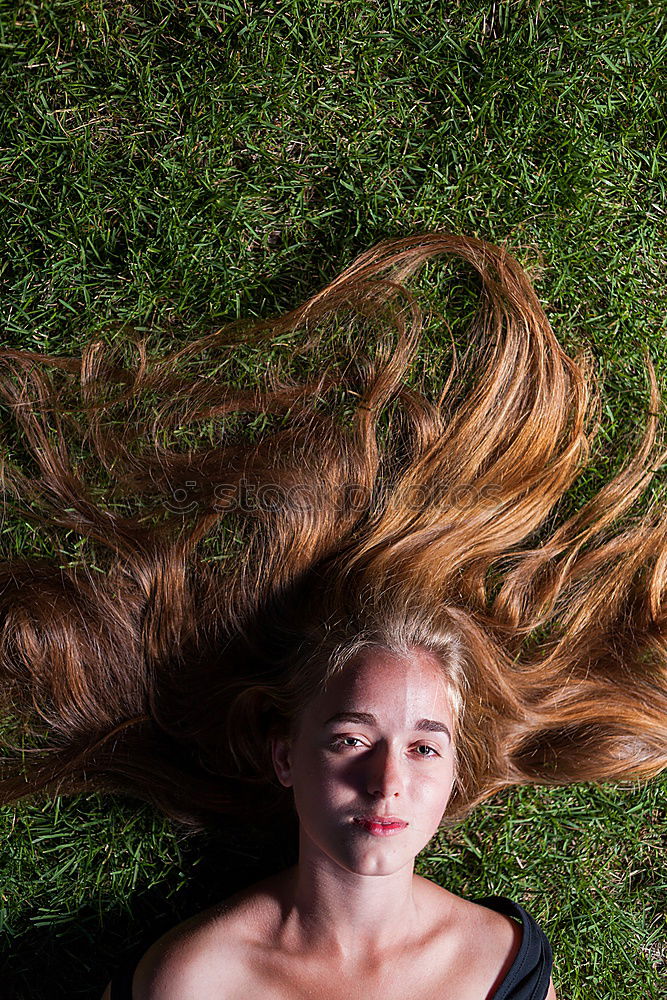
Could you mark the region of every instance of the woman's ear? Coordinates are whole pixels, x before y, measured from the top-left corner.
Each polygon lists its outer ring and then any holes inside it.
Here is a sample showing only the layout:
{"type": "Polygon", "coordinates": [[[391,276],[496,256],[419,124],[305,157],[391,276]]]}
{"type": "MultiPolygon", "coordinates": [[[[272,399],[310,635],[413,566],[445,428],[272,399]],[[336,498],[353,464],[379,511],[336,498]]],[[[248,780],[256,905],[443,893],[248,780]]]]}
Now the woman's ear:
{"type": "Polygon", "coordinates": [[[279,781],[285,787],[291,787],[292,783],[291,768],[291,741],[288,737],[275,734],[270,737],[273,766],[279,781]]]}

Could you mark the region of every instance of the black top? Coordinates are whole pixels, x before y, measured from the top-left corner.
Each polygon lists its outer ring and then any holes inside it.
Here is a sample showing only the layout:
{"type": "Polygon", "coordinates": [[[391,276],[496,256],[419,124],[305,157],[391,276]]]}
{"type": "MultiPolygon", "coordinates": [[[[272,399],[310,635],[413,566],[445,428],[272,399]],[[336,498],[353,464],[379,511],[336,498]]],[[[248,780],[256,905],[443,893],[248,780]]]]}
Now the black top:
{"type": "MultiPolygon", "coordinates": [[[[523,926],[522,941],[513,963],[494,995],[492,1000],[545,1000],[549,986],[553,961],[551,947],[543,931],[522,906],[502,896],[487,896],[472,901],[509,916],[518,918],[523,926]]],[[[111,1000],[132,1000],[132,981],[135,969],[141,956],[131,958],[119,971],[111,982],[111,1000]]]]}

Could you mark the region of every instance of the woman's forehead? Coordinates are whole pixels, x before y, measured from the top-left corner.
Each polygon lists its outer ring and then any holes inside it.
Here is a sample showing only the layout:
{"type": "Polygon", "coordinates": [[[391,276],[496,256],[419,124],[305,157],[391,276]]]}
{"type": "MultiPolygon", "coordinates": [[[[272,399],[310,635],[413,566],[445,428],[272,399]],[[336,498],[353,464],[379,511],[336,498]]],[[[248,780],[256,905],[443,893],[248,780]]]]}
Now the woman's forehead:
{"type": "Polygon", "coordinates": [[[351,710],[372,712],[374,707],[385,712],[418,712],[423,716],[427,710],[451,711],[449,690],[442,668],[431,654],[424,654],[420,651],[406,657],[382,650],[373,649],[358,656],[339,673],[333,676],[317,699],[318,712],[351,710]]]}

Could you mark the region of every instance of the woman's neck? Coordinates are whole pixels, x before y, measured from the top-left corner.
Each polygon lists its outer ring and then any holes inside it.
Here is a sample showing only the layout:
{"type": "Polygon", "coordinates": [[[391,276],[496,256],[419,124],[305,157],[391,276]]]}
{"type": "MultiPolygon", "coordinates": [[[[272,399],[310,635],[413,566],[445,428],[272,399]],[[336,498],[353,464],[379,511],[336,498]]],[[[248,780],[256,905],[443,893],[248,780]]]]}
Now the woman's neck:
{"type": "Polygon", "coordinates": [[[380,964],[390,955],[425,941],[432,929],[434,916],[433,895],[437,888],[427,880],[415,874],[412,865],[386,875],[362,875],[347,871],[329,859],[318,858],[316,863],[302,858],[297,865],[283,873],[281,888],[283,918],[276,945],[284,952],[315,959],[324,956],[328,959],[362,967],[380,964]]]}

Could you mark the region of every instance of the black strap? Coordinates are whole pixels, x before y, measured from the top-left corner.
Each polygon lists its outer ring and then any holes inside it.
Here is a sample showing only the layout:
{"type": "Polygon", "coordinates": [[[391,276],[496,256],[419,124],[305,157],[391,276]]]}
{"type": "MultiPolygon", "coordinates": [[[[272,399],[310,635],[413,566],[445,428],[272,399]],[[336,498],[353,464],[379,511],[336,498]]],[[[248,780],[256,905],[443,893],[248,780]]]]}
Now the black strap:
{"type": "Polygon", "coordinates": [[[552,949],[546,936],[540,927],[522,906],[503,896],[488,896],[472,900],[511,917],[519,917],[523,926],[523,937],[518,953],[504,980],[494,995],[493,1000],[545,1000],[548,992],[553,963],[552,949]]]}

